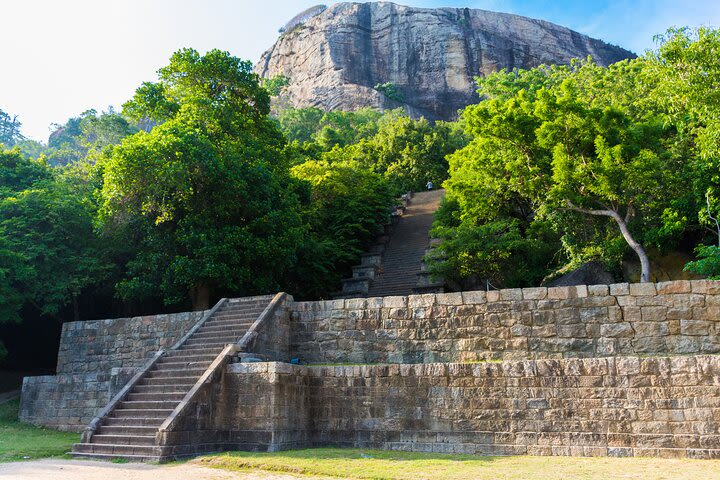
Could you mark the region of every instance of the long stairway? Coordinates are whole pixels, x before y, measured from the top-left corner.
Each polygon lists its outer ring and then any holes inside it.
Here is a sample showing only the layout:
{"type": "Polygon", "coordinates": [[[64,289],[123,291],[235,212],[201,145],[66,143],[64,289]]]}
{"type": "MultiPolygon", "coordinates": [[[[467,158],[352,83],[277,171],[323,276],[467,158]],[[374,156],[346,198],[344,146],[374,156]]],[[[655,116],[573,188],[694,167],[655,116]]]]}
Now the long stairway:
{"type": "Polygon", "coordinates": [[[434,214],[437,209],[444,194],[443,190],[414,193],[411,202],[396,226],[386,246],[378,272],[371,284],[367,296],[410,295],[418,283],[418,275],[421,271],[423,257],[429,245],[429,234],[434,218],[434,214]]]}
{"type": "Polygon", "coordinates": [[[122,458],[138,461],[158,460],[156,440],[158,429],[184,398],[202,375],[227,344],[237,343],[264,310],[273,296],[228,300],[176,349],[167,351],[143,376],[109,414],[102,417],[98,426],[87,442],[73,445],[72,454],[77,457],[110,458],[122,458]]]}

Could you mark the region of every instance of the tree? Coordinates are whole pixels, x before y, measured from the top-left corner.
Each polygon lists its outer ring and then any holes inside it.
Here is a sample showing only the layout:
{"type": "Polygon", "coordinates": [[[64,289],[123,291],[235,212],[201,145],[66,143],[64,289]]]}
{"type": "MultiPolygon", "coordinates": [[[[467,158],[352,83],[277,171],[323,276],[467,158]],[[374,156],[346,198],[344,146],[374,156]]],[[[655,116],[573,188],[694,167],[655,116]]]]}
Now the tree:
{"type": "Polygon", "coordinates": [[[343,275],[348,275],[350,266],[357,263],[358,257],[374,238],[379,226],[388,220],[392,198],[388,184],[382,176],[356,163],[350,162],[332,162],[311,160],[291,168],[293,176],[307,185],[309,196],[305,202],[304,216],[308,224],[309,234],[305,236],[298,253],[298,261],[288,280],[293,290],[306,298],[325,298],[338,287],[343,275]]]}
{"type": "MultiPolygon", "coordinates": [[[[682,186],[690,177],[684,159],[688,152],[687,145],[678,139],[677,128],[658,119],[656,106],[646,100],[653,85],[640,81],[640,74],[646,66],[641,58],[602,68],[588,61],[567,67],[541,67],[528,72],[502,72],[480,81],[480,91],[487,99],[464,112],[468,133],[474,137],[469,145],[450,157],[450,178],[446,184],[449,199],[457,205],[454,215],[462,223],[478,226],[504,218],[520,220],[520,233],[541,221],[557,225],[559,235],[573,231],[573,223],[556,221],[570,212],[609,219],[630,248],[635,252],[642,266],[642,281],[649,281],[650,273],[645,244],[663,245],[685,230],[693,202],[682,186]]],[[[595,244],[614,241],[598,231],[595,244]]]]}
{"type": "Polygon", "coordinates": [[[119,144],[122,139],[139,131],[138,127],[130,123],[127,118],[117,113],[110,107],[107,112],[98,113],[93,109],[83,112],[80,116],[71,118],[63,125],[56,125],[50,136],[45,157],[50,165],[63,166],[78,162],[101,151],[106,146],[119,144]]]}
{"type": "Polygon", "coordinates": [[[19,320],[20,309],[26,304],[32,305],[42,314],[56,317],[63,307],[73,303],[75,320],[79,318],[78,299],[82,292],[102,281],[108,267],[99,242],[93,231],[95,207],[85,195],[51,172],[45,164],[22,157],[16,150],[0,154],[0,231],[0,308],[3,321],[19,320]]]}
{"type": "Polygon", "coordinates": [[[262,79],[261,83],[271,97],[275,97],[279,96],[282,92],[284,88],[290,84],[290,79],[283,75],[277,75],[271,78],[262,79]]]}
{"type": "Polygon", "coordinates": [[[101,165],[104,181],[102,189],[103,206],[102,219],[107,230],[125,236],[137,249],[127,265],[127,278],[118,285],[119,295],[127,300],[160,296],[168,304],[176,304],[189,297],[195,309],[207,308],[211,297],[223,292],[245,295],[274,290],[292,263],[297,243],[304,233],[293,185],[282,152],[284,141],[274,122],[269,120],[269,98],[249,64],[216,49],[201,57],[195,50],[185,49],[173,54],[169,65],[159,70],[159,83],[144,83],[125,107],[125,113],[132,118],[147,117],[160,123],[151,131],[139,133],[108,149],[101,165]]]}
{"type": "Polygon", "coordinates": [[[22,124],[18,119],[18,115],[11,115],[5,112],[0,109],[0,144],[4,144],[8,148],[13,146],[17,143],[26,139],[20,132],[22,124]]]}

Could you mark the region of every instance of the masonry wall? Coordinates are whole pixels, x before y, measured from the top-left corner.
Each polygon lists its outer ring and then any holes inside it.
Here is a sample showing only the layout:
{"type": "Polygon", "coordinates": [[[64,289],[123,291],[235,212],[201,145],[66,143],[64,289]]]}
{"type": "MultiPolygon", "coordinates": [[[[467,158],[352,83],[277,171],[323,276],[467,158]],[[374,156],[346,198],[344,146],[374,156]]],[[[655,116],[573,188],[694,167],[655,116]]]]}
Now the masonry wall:
{"type": "Polygon", "coordinates": [[[720,282],[704,281],[676,281],[657,283],[520,289],[326,301],[322,302],[296,302],[292,308],[292,346],[294,354],[307,363],[409,363],[460,362],[487,359],[507,359],[589,357],[628,355],[705,354],[720,352],[720,282]]]}
{"type": "Polygon", "coordinates": [[[708,458],[720,458],[720,357],[711,356],[645,358],[552,359],[495,363],[319,367],[283,366],[283,373],[272,373],[274,364],[250,364],[228,372],[225,381],[249,389],[260,388],[261,396],[237,396],[230,417],[243,438],[253,439],[248,449],[263,449],[271,444],[272,432],[281,431],[290,438],[303,440],[284,426],[309,423],[309,446],[341,446],[429,452],[506,455],[646,456],[708,458]],[[294,410],[305,407],[304,413],[298,412],[301,422],[287,416],[294,410]]]}
{"type": "Polygon", "coordinates": [[[62,330],[56,375],[24,378],[19,415],[20,420],[38,425],[72,431],[82,431],[92,419],[152,356],[161,348],[169,348],[183,336],[202,316],[205,312],[182,312],[184,313],[65,323],[62,330]]]}
{"type": "Polygon", "coordinates": [[[290,324],[291,316],[288,307],[293,304],[293,297],[287,295],[277,307],[270,318],[265,321],[256,331],[257,335],[250,343],[247,349],[250,352],[257,354],[266,359],[276,361],[289,362],[291,358],[290,343],[291,328],[290,324]]]}
{"type": "Polygon", "coordinates": [[[175,343],[194,325],[201,319],[205,312],[200,311],[127,318],[72,322],[63,325],[58,356],[57,374],[81,374],[110,371],[114,368],[133,368],[140,367],[161,348],[169,348],[175,343]]]}
{"type": "Polygon", "coordinates": [[[228,365],[217,381],[207,384],[188,407],[171,430],[164,434],[162,454],[169,457],[183,457],[211,452],[234,450],[257,451],[271,451],[304,448],[312,444],[308,392],[309,378],[302,367],[297,367],[286,363],[272,362],[268,363],[237,363],[228,365]]]}

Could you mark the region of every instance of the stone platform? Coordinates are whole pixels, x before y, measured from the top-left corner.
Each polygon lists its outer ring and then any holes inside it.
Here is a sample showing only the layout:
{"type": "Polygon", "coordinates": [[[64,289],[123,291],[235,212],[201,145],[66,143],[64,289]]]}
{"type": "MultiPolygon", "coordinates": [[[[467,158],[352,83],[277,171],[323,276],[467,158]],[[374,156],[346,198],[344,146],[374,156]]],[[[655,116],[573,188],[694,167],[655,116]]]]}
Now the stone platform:
{"type": "MultiPolygon", "coordinates": [[[[660,283],[541,288],[351,299],[316,302],[285,302],[272,343],[309,366],[284,363],[231,363],[202,387],[187,411],[192,413],[157,442],[163,459],[231,449],[268,450],[329,445],[480,454],[591,455],[720,458],[720,281],[679,281],[660,283]],[[344,366],[323,366],[317,364],[355,364],[344,366]]],[[[187,314],[74,323],[64,325],[57,375],[25,379],[19,418],[32,423],[79,432],[155,351],[181,337],[197,317],[187,314]]]]}

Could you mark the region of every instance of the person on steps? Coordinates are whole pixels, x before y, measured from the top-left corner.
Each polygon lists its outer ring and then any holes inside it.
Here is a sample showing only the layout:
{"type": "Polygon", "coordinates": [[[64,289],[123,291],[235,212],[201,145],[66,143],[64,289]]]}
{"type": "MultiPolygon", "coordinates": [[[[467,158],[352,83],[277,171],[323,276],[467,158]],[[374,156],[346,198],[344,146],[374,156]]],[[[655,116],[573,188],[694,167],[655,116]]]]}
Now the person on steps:
{"type": "Polygon", "coordinates": [[[428,191],[433,190],[433,185],[432,181],[428,181],[426,185],[428,191]]]}

